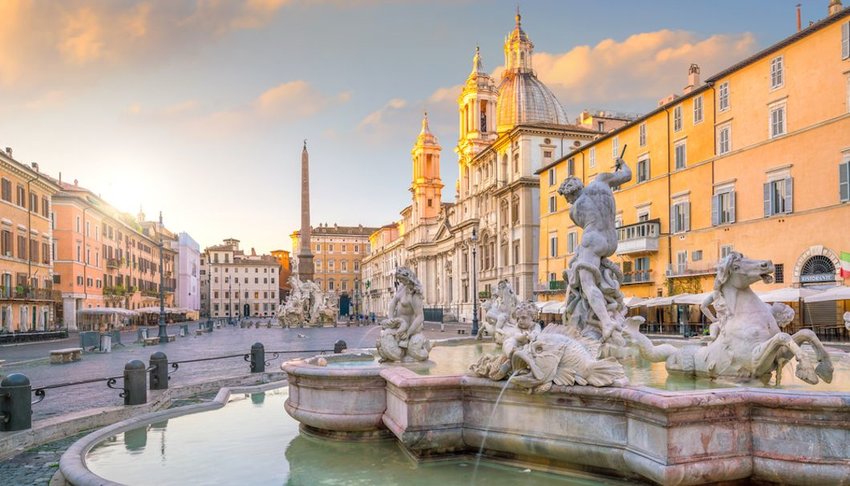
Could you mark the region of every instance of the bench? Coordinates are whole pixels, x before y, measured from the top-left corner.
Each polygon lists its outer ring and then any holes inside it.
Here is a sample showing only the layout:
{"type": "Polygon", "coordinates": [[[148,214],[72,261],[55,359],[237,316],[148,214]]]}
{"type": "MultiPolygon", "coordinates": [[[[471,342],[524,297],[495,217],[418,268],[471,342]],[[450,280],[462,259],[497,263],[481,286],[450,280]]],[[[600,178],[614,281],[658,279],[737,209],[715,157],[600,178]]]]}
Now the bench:
{"type": "Polygon", "coordinates": [[[81,360],[83,348],[65,348],[67,349],[51,350],[50,353],[50,364],[56,364],[67,363],[81,360]]]}
{"type": "Polygon", "coordinates": [[[203,329],[196,329],[195,332],[196,332],[196,336],[202,336],[205,332],[205,330],[203,329]]]}
{"type": "Polygon", "coordinates": [[[160,343],[160,340],[158,336],[154,336],[152,337],[147,337],[143,339],[143,344],[144,346],[155,345],[160,343]]]}

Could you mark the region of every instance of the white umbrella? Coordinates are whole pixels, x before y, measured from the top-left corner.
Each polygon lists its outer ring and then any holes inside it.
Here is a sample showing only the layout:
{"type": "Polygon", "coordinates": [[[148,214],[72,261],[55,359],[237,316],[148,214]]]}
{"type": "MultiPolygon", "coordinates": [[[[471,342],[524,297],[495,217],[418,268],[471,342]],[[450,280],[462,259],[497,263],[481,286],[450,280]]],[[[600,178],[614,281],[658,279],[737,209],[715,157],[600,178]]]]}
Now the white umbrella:
{"type": "Polygon", "coordinates": [[[630,308],[642,306],[646,299],[640,297],[634,296],[627,296],[629,297],[624,297],[623,301],[625,306],[630,308]]]}
{"type": "Polygon", "coordinates": [[[686,304],[695,305],[702,304],[705,299],[712,293],[710,292],[705,292],[697,294],[680,294],[673,297],[674,304],[686,304]]]}
{"type": "Polygon", "coordinates": [[[654,307],[671,305],[673,302],[673,297],[655,297],[657,298],[652,298],[645,301],[641,304],[647,307],[654,307]]]}
{"type": "Polygon", "coordinates": [[[549,304],[552,301],[537,301],[533,303],[536,307],[538,311],[542,310],[545,306],[549,304]]]}
{"type": "Polygon", "coordinates": [[[565,309],[564,302],[556,301],[551,301],[541,308],[540,311],[541,313],[550,314],[559,314],[563,313],[565,309]]]}
{"type": "Polygon", "coordinates": [[[803,298],[804,302],[808,303],[819,302],[843,300],[850,300],[850,287],[846,286],[837,286],[810,296],[803,298]]]}
{"type": "Polygon", "coordinates": [[[820,293],[820,291],[810,289],[789,287],[785,287],[764,293],[758,295],[761,300],[766,303],[783,302],[799,302],[800,300],[820,293]]]}

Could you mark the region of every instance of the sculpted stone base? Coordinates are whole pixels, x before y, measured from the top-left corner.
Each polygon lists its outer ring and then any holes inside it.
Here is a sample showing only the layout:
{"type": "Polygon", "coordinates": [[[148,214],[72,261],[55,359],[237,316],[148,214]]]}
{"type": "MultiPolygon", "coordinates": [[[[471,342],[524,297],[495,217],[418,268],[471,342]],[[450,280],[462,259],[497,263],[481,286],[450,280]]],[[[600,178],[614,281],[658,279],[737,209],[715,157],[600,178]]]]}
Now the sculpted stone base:
{"type": "Polygon", "coordinates": [[[284,369],[290,374],[290,401],[297,400],[297,408],[287,402],[287,411],[302,422],[325,430],[360,431],[371,435],[387,428],[413,456],[422,458],[476,453],[482,445],[486,455],[548,465],[565,466],[669,485],[755,480],[789,484],[848,484],[850,465],[850,393],[790,391],[746,388],[675,392],[636,387],[553,386],[548,393],[530,395],[510,384],[493,412],[504,383],[468,376],[424,377],[400,366],[356,369],[320,368],[301,362],[297,365],[287,364],[284,369]],[[296,408],[314,414],[293,413],[296,408]],[[357,373],[365,375],[357,386],[357,373]]]}

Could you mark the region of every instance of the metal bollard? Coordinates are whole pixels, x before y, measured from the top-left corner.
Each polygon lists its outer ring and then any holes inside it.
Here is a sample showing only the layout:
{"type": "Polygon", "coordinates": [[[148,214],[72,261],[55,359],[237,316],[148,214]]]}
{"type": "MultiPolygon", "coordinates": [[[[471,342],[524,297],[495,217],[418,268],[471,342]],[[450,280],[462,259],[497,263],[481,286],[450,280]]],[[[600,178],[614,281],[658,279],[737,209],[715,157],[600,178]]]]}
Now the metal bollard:
{"type": "Polygon", "coordinates": [[[149,362],[149,366],[151,369],[149,373],[149,390],[164,390],[168,389],[168,383],[169,379],[168,372],[168,359],[165,353],[161,352],[155,352],[150,357],[149,362]]]}
{"type": "Polygon", "coordinates": [[[139,360],[132,360],[125,364],[124,373],[124,405],[137,405],[146,403],[147,398],[146,370],[145,364],[139,360]]]}
{"type": "Polygon", "coordinates": [[[339,340],[334,343],[334,352],[335,354],[339,354],[343,352],[347,349],[347,345],[345,341],[343,340],[339,340]]]}
{"type": "Polygon", "coordinates": [[[14,373],[5,377],[0,383],[0,431],[17,431],[31,429],[32,422],[31,392],[32,388],[29,378],[22,374],[14,373]]]}
{"type": "Polygon", "coordinates": [[[251,356],[250,367],[252,373],[259,373],[265,371],[265,356],[264,345],[258,342],[252,345],[251,350],[251,356]]]}

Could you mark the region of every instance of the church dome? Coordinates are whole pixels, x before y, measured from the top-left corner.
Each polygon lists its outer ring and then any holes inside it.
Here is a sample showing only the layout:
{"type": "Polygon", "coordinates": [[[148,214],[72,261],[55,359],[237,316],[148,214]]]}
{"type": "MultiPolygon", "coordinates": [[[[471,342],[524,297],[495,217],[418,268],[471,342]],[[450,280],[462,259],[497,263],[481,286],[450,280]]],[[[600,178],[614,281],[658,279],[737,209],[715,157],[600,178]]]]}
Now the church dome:
{"type": "Polygon", "coordinates": [[[498,89],[499,93],[497,104],[497,131],[509,130],[518,124],[538,123],[569,124],[565,110],[552,92],[531,72],[514,71],[506,73],[498,89]]]}

